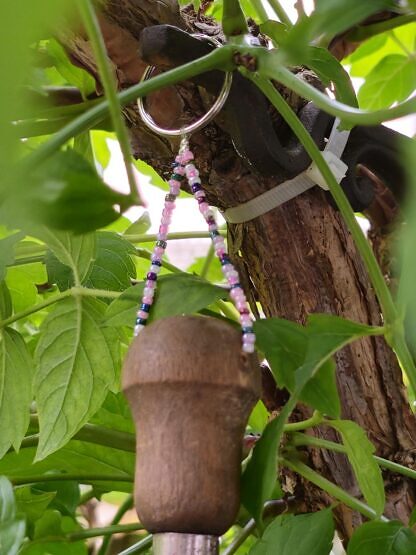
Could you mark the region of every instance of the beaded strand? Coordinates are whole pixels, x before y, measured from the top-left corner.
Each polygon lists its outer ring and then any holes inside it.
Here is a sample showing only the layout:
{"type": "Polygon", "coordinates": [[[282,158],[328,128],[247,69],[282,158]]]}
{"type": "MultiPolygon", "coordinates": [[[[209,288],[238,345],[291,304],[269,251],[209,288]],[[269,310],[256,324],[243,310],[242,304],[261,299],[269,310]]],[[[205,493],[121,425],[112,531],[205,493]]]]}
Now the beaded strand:
{"type": "Polygon", "coordinates": [[[156,287],[157,275],[162,265],[162,257],[166,248],[168,229],[176,198],[179,194],[181,181],[186,177],[190,188],[199,206],[199,210],[207,223],[209,232],[215,252],[221,264],[223,273],[228,283],[230,296],[240,316],[240,322],[242,330],[242,350],[246,353],[253,353],[255,349],[255,336],[247,300],[240,282],[239,275],[231,261],[226,248],[224,239],[220,234],[214,213],[207,202],[205,193],[202,187],[199,172],[193,163],[194,155],[190,150],[188,140],[183,136],[180,149],[173,165],[174,171],[169,181],[170,193],[165,198],[165,203],[156,244],[154,248],[149,272],[145,284],[141,305],[137,315],[135,330],[135,336],[143,329],[146,324],[156,287]]]}

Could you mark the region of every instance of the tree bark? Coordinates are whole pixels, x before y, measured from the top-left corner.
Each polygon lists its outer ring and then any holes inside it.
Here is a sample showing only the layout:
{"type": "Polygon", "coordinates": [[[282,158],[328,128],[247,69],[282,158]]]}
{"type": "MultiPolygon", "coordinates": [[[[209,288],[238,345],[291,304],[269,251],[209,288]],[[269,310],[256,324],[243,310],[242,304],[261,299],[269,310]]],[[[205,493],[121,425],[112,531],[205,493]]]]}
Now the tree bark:
{"type": "MultiPolygon", "coordinates": [[[[229,226],[230,251],[250,289],[252,299],[260,301],[266,316],[277,316],[304,323],[309,313],[324,312],[338,315],[363,323],[381,325],[380,310],[365,269],[340,215],[329,203],[324,193],[316,188],[248,223],[229,226]]],[[[337,354],[337,382],[342,405],[342,417],[354,420],[364,428],[380,456],[414,465],[415,422],[406,398],[400,369],[395,356],[381,337],[357,341],[337,354]]],[[[139,35],[142,27],[158,23],[167,23],[212,34],[215,30],[208,21],[187,9],[181,15],[174,0],[154,2],[147,0],[108,0],[102,9],[101,24],[120,87],[125,87],[137,82],[145,65],[137,56],[139,35]]],[[[253,173],[236,154],[229,137],[221,128],[221,117],[214,123],[191,138],[191,145],[212,204],[221,208],[235,206],[276,185],[280,181],[253,173]]],[[[154,136],[141,124],[134,107],[124,110],[131,129],[134,153],[166,176],[177,142],[154,136]]],[[[160,92],[151,102],[162,124],[170,125],[185,112],[196,116],[204,112],[204,103],[197,88],[191,84],[160,92]]],[[[345,456],[311,448],[308,453],[310,465],[354,495],[360,495],[350,467],[345,456]]],[[[416,499],[414,485],[408,480],[385,472],[387,497],[386,516],[406,521],[416,499]]],[[[304,510],[314,510],[330,502],[329,498],[310,484],[286,472],[283,479],[288,489],[293,489],[302,501],[304,510]]],[[[76,33],[65,40],[74,60],[97,76],[89,45],[82,33],[76,33]]],[[[343,536],[350,537],[353,528],[361,522],[361,516],[341,505],[337,510],[338,528],[343,536]]],[[[313,432],[326,439],[336,439],[335,432],[323,427],[313,432]]],[[[310,416],[310,409],[300,404],[294,417],[301,419],[310,416]]],[[[292,97],[292,105],[299,100],[292,97]]]]}

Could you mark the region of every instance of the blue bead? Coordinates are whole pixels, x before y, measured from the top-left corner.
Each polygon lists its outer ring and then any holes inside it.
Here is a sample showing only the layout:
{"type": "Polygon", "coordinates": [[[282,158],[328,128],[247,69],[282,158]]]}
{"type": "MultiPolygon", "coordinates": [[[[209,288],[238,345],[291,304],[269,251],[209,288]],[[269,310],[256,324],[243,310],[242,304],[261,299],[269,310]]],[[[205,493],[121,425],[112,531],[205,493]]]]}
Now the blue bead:
{"type": "Polygon", "coordinates": [[[230,290],[233,289],[238,288],[242,288],[241,284],[239,283],[235,283],[237,284],[234,284],[230,286],[230,290]]]}
{"type": "Polygon", "coordinates": [[[142,303],[140,307],[140,310],[144,311],[148,313],[150,312],[151,305],[150,304],[142,303]]]}
{"type": "Polygon", "coordinates": [[[172,180],[181,181],[184,179],[184,176],[176,173],[173,173],[171,176],[171,178],[172,180]]]}
{"type": "Polygon", "coordinates": [[[231,260],[230,260],[229,256],[224,254],[221,258],[220,260],[222,265],[231,264],[231,260]]]}
{"type": "Polygon", "coordinates": [[[152,259],[151,262],[152,264],[160,267],[162,266],[162,262],[161,261],[156,259],[152,259]]]}
{"type": "Polygon", "coordinates": [[[141,325],[145,326],[147,321],[147,320],[137,317],[136,320],[136,325],[141,325]]]}
{"type": "Polygon", "coordinates": [[[253,333],[253,327],[242,327],[242,334],[249,334],[253,333]]]}

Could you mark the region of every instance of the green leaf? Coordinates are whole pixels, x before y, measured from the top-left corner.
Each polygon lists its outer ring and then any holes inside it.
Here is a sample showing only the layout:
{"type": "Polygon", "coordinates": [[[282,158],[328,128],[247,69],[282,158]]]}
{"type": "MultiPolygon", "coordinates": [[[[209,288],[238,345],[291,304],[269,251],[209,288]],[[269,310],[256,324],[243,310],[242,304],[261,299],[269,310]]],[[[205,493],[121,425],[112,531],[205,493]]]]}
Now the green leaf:
{"type": "Polygon", "coordinates": [[[49,495],[53,494],[50,504],[50,508],[58,510],[61,514],[74,517],[75,513],[80,501],[80,487],[77,481],[58,481],[37,482],[33,487],[38,491],[44,492],[49,495]]]}
{"type": "Polygon", "coordinates": [[[130,408],[123,393],[116,393],[109,392],[103,404],[97,413],[92,417],[91,422],[104,427],[115,430],[132,433],[135,433],[135,426],[131,414],[130,408]]]}
{"type": "Polygon", "coordinates": [[[360,488],[368,504],[376,511],[377,515],[381,515],[384,509],[385,501],[384,483],[380,469],[373,456],[375,449],[372,443],[368,439],[364,430],[354,422],[346,420],[333,420],[326,423],[336,429],[341,435],[343,443],[346,448],[346,453],[352,466],[360,488]]]}
{"type": "Polygon", "coordinates": [[[54,39],[49,39],[46,45],[47,52],[52,59],[57,70],[67,82],[67,83],[76,87],[80,90],[84,98],[95,91],[95,79],[85,70],[77,66],[72,63],[63,47],[54,39]]]}
{"type": "Polygon", "coordinates": [[[125,235],[141,234],[145,234],[149,229],[151,225],[151,222],[149,214],[146,210],[140,217],[127,228],[124,232],[125,235]]]}
{"type": "Polygon", "coordinates": [[[349,555],[413,555],[416,551],[416,537],[414,533],[398,521],[383,522],[377,521],[373,521],[361,525],[354,533],[349,543],[347,553],[349,555]]]}
{"type": "Polygon", "coordinates": [[[362,0],[350,0],[346,9],[345,0],[332,0],[329,2],[325,0],[316,1],[316,8],[309,17],[302,17],[298,21],[289,31],[286,39],[284,43],[284,48],[287,55],[292,62],[304,59],[307,48],[314,40],[324,36],[327,41],[336,35],[351,28],[373,14],[394,7],[394,0],[373,0],[370,2],[362,2],[362,0]]]}
{"type": "Polygon", "coordinates": [[[337,100],[351,106],[358,107],[358,103],[352,83],[348,73],[334,56],[326,49],[319,47],[309,47],[305,64],[316,73],[324,85],[327,86],[332,82],[334,83],[337,100]]]}
{"type": "Polygon", "coordinates": [[[14,248],[16,244],[23,238],[25,234],[21,232],[17,232],[0,240],[0,281],[4,279],[6,275],[7,265],[14,263],[14,248]]]}
{"type": "Polygon", "coordinates": [[[17,451],[29,425],[30,407],[32,399],[32,388],[33,364],[27,347],[22,337],[14,330],[10,328],[0,329],[0,459],[12,445],[17,451]]]}
{"type": "Polygon", "coordinates": [[[132,160],[139,173],[149,178],[150,184],[161,189],[165,191],[169,191],[169,186],[167,182],[148,164],[142,160],[132,160]]]}
{"type": "Polygon", "coordinates": [[[282,515],[276,518],[266,529],[263,535],[250,550],[249,555],[327,555],[331,552],[334,533],[334,526],[331,509],[326,509],[315,513],[296,515],[282,515]]]}
{"type": "Polygon", "coordinates": [[[128,204],[128,198],[108,187],[97,174],[93,166],[75,151],[69,149],[56,153],[34,171],[31,177],[31,188],[22,190],[17,189],[15,194],[11,199],[10,209],[12,216],[18,217],[23,226],[26,219],[57,229],[85,233],[107,225],[117,219],[121,215],[114,207],[121,204],[125,209],[128,204]]]}
{"type": "Polygon", "coordinates": [[[45,242],[56,258],[65,267],[61,269],[53,258],[47,257],[47,266],[49,277],[53,283],[58,283],[63,290],[76,283],[83,283],[89,275],[96,257],[97,246],[96,245],[96,234],[92,233],[83,235],[77,235],[67,232],[53,232],[45,227],[35,229],[35,235],[45,242]]]}
{"type": "Polygon", "coordinates": [[[91,139],[94,157],[96,161],[100,164],[101,168],[103,169],[107,168],[111,157],[111,153],[108,144],[108,139],[114,139],[115,137],[114,133],[109,132],[101,130],[91,130],[91,139]]]}
{"type": "Polygon", "coordinates": [[[260,24],[260,29],[261,33],[265,34],[269,37],[274,41],[277,46],[283,43],[287,36],[288,29],[286,25],[278,21],[268,20],[260,24]]]}
{"type": "Polygon", "coordinates": [[[21,555],[87,555],[88,551],[85,541],[69,542],[66,536],[68,533],[81,530],[81,526],[72,518],[63,516],[56,510],[47,510],[35,524],[34,539],[33,543],[26,544],[21,551],[21,555]]]}
{"type": "Polygon", "coordinates": [[[261,433],[263,432],[268,422],[269,414],[263,402],[259,400],[253,409],[249,418],[248,425],[254,432],[261,433]]]}
{"type": "Polygon", "coordinates": [[[35,488],[37,486],[20,486],[15,489],[16,504],[18,512],[23,513],[25,516],[28,527],[31,529],[29,534],[32,538],[33,525],[43,514],[55,496],[55,492],[41,492],[35,488]]]}
{"type": "Polygon", "coordinates": [[[92,475],[97,478],[91,482],[104,491],[120,491],[131,492],[135,468],[135,453],[123,451],[109,447],[78,440],[72,440],[62,448],[49,455],[41,461],[34,462],[36,447],[21,449],[19,453],[9,452],[0,460],[0,473],[15,478],[31,477],[55,472],[58,481],[60,473],[70,473],[80,475],[92,475]],[[114,476],[115,481],[100,481],[100,476],[109,476],[114,476]],[[126,482],[120,482],[115,478],[123,478],[126,482]]]}
{"type": "MultiPolygon", "coordinates": [[[[296,370],[301,367],[304,361],[309,341],[308,329],[291,321],[274,318],[258,320],[255,324],[257,346],[264,354],[270,365],[277,384],[281,388],[285,387],[293,394],[296,384],[296,370]]],[[[332,360],[327,360],[305,386],[300,396],[300,400],[318,410],[322,413],[330,415],[336,418],[340,416],[340,404],[335,379],[335,368],[332,360]]]]}
{"type": "Polygon", "coordinates": [[[0,476],[0,553],[7,555],[16,555],[23,540],[25,535],[25,520],[16,514],[16,506],[12,486],[5,476],[0,476]]]}
{"type": "Polygon", "coordinates": [[[47,275],[44,265],[40,263],[33,263],[22,266],[10,267],[7,272],[6,283],[11,295],[13,307],[15,313],[22,311],[33,306],[38,301],[38,292],[36,284],[44,284],[47,280],[47,275]]]}
{"type": "Polygon", "coordinates": [[[399,54],[392,54],[382,59],[372,71],[367,75],[365,83],[361,87],[358,92],[358,98],[361,108],[371,110],[375,110],[391,106],[395,102],[399,102],[406,99],[416,89],[416,62],[413,57],[409,57],[399,54]]]}
{"type": "Polygon", "coordinates": [[[35,354],[37,369],[35,380],[35,393],[39,415],[40,435],[37,456],[38,461],[63,446],[100,407],[109,389],[115,387],[119,370],[117,356],[117,338],[109,330],[102,328],[103,304],[96,300],[82,298],[70,298],[58,304],[45,320],[41,329],[41,336],[35,354]]]}
{"type": "Polygon", "coordinates": [[[0,320],[5,319],[11,316],[13,311],[12,301],[9,289],[8,288],[6,283],[3,279],[0,283],[0,320]]]}
{"type": "MultiPolygon", "coordinates": [[[[149,322],[162,318],[179,314],[189,314],[194,313],[225,297],[227,293],[225,290],[197,277],[186,273],[162,276],[158,279],[158,286],[154,304],[150,315],[149,322]]],[[[106,325],[113,326],[121,326],[125,325],[133,327],[137,310],[139,306],[144,284],[142,283],[128,289],[117,299],[111,303],[106,312],[106,325]]]]}
{"type": "Polygon", "coordinates": [[[277,454],[283,432],[284,425],[296,401],[293,401],[286,404],[278,416],[267,425],[260,439],[255,446],[251,457],[242,476],[241,491],[241,501],[245,507],[255,519],[259,528],[262,528],[262,516],[264,504],[271,496],[277,480],[277,454]]]}
{"type": "Polygon", "coordinates": [[[327,314],[311,314],[308,319],[308,345],[303,366],[296,371],[296,383],[300,386],[313,377],[325,361],[329,359],[333,354],[346,345],[362,337],[382,334],[382,329],[361,324],[335,316],[327,314]]]}
{"type": "Polygon", "coordinates": [[[135,247],[121,236],[115,233],[102,231],[97,233],[97,256],[86,284],[89,287],[117,291],[122,291],[131,286],[131,280],[136,277],[135,265],[132,258],[136,253],[135,247]]]}

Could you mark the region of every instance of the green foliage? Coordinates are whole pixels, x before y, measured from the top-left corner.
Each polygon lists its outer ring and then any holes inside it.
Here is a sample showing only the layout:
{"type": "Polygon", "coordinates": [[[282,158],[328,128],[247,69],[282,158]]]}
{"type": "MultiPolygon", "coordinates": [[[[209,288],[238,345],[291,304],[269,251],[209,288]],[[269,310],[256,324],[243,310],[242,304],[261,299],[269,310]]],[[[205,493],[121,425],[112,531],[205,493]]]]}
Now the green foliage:
{"type": "Polygon", "coordinates": [[[375,449],[373,445],[368,439],[363,429],[352,421],[342,420],[328,421],[328,424],[337,430],[342,437],[343,443],[346,448],[346,453],[351,464],[361,490],[369,506],[373,508],[379,516],[384,510],[385,501],[384,484],[381,471],[373,456],[375,449]]]}
{"type": "Polygon", "coordinates": [[[25,533],[25,522],[21,515],[17,513],[15,500],[12,485],[4,476],[0,476],[0,552],[9,555],[16,555],[23,540],[25,533]]]}
{"type": "Polygon", "coordinates": [[[351,539],[347,551],[348,555],[409,555],[415,552],[416,548],[416,535],[408,529],[404,527],[402,523],[397,521],[383,522],[375,521],[364,524],[356,530],[351,539]]]}
{"type": "Polygon", "coordinates": [[[327,555],[331,552],[334,533],[334,525],[331,510],[327,509],[316,513],[296,515],[291,514],[279,516],[267,527],[262,536],[250,550],[249,555],[273,555],[277,553],[280,555],[312,555],[327,555]]]}
{"type": "Polygon", "coordinates": [[[42,335],[36,350],[35,359],[37,368],[35,380],[35,397],[39,414],[40,432],[37,460],[41,460],[49,454],[63,446],[100,407],[109,389],[117,387],[117,374],[119,366],[117,339],[111,331],[103,327],[104,305],[97,300],[75,298],[64,301],[57,305],[44,321],[41,330],[42,335]]]}
{"type": "Polygon", "coordinates": [[[0,459],[12,445],[17,451],[29,425],[29,409],[32,398],[32,388],[33,364],[29,351],[21,335],[11,328],[0,329],[0,420],[1,424],[0,445],[0,459]]]}
{"type": "MultiPolygon", "coordinates": [[[[0,472],[13,480],[16,494],[7,478],[0,478],[0,553],[10,555],[87,555],[87,544],[70,534],[83,532],[79,521],[80,485],[92,484],[94,496],[116,491],[131,492],[135,466],[134,427],[129,408],[119,388],[121,359],[128,347],[143,286],[146,250],[136,248],[133,241],[149,232],[150,220],[146,212],[134,223],[120,216],[134,201],[134,194],[123,195],[109,188],[99,176],[110,160],[109,141],[115,137],[105,108],[93,115],[99,101],[86,99],[96,90],[95,78],[74,64],[57,38],[74,24],[71,15],[72,1],[40,0],[35,8],[27,1],[4,3],[0,25],[0,68],[6,78],[14,68],[13,78],[0,81],[0,220],[11,228],[0,228],[0,472]],[[53,106],[47,97],[50,89],[56,87],[77,87],[85,102],[72,106],[53,106]]],[[[411,350],[415,356],[414,248],[416,211],[413,195],[409,195],[401,257],[403,269],[398,295],[398,311],[383,316],[385,328],[370,327],[329,315],[310,315],[306,327],[274,317],[256,321],[257,346],[270,365],[278,387],[288,389],[291,398],[277,416],[270,416],[263,402],[259,400],[250,417],[247,430],[262,435],[245,466],[242,478],[242,501],[262,531],[264,502],[284,495],[277,480],[279,467],[301,459],[287,425],[298,400],[319,413],[316,420],[296,424],[297,431],[320,423],[338,430],[366,503],[380,516],[384,506],[383,480],[365,431],[350,421],[341,420],[333,357],[339,349],[362,337],[385,334],[398,353],[404,340],[403,321],[411,350]],[[337,420],[321,420],[320,413],[337,420]]],[[[251,50],[261,60],[264,54],[273,67],[270,76],[279,80],[279,66],[306,65],[317,74],[325,86],[333,86],[341,114],[348,115],[357,102],[348,73],[365,79],[358,96],[362,109],[386,108],[409,97],[416,87],[415,22],[371,37],[341,65],[326,48],[336,34],[362,32],[360,23],[367,17],[398,6],[391,0],[350,0],[318,1],[311,17],[302,17],[293,27],[277,1],[270,2],[270,8],[284,24],[270,19],[260,1],[214,0],[207,12],[222,20],[226,36],[247,32],[245,17],[251,17],[274,42],[275,51],[251,50]]],[[[149,322],[176,314],[206,313],[214,317],[232,316],[219,266],[201,256],[183,273],[168,264],[160,278],[149,322]]],[[[238,552],[256,555],[269,554],[328,555],[334,531],[330,509],[311,514],[281,515],[268,525],[260,539],[251,538],[238,552]]],[[[355,532],[348,548],[348,555],[409,555],[416,550],[413,532],[396,522],[379,521],[367,523],[355,532]]],[[[167,182],[150,166],[140,159],[134,165],[150,183],[167,191],[167,182]]],[[[416,175],[414,151],[408,154],[409,175],[416,175]]],[[[248,41],[235,38],[235,50],[243,53],[248,41]]],[[[319,485],[332,496],[335,490],[322,479],[319,485]]],[[[366,261],[373,284],[377,282],[373,266],[366,261]]],[[[208,8],[198,0],[193,3],[195,10],[208,8]]],[[[364,124],[369,122],[367,114],[356,111],[364,124]]],[[[305,83],[305,98],[314,91],[305,83]]],[[[334,102],[328,98],[324,103],[329,111],[334,102]]],[[[89,36],[94,50],[97,42],[89,36]]]]}

